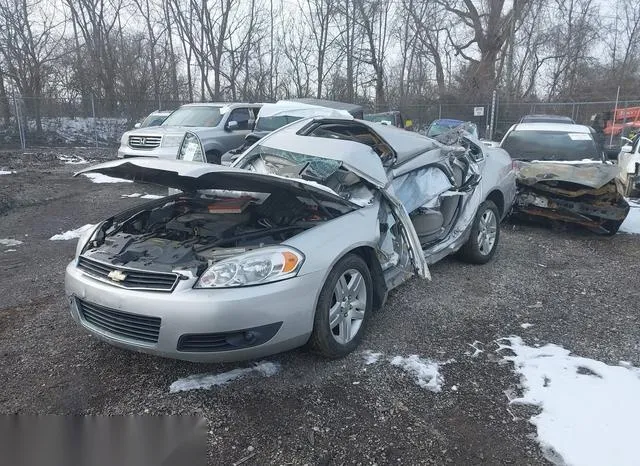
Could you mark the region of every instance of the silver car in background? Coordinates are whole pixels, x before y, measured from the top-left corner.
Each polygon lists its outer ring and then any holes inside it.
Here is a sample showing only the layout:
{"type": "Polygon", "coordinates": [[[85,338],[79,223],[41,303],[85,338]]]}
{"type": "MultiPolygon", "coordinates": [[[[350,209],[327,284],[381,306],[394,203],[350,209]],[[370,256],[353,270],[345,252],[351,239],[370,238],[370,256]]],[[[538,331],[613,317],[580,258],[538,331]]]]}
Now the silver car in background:
{"type": "Polygon", "coordinates": [[[420,135],[392,127],[346,118],[312,118],[297,121],[264,137],[230,167],[195,162],[136,159],[109,162],[83,170],[174,188],[181,192],[110,217],[79,240],[76,255],[66,269],[66,291],[74,320],[94,335],[117,346],[168,357],[196,361],[231,361],[261,357],[307,344],[315,351],[331,359],[343,356],[356,349],[374,309],[383,306],[389,291],[414,276],[430,279],[429,265],[455,252],[466,262],[482,264],[492,259],[499,245],[501,220],[510,210],[516,188],[510,157],[501,149],[488,149],[470,135],[462,134],[449,146],[420,135]]]}
{"type": "Polygon", "coordinates": [[[219,163],[222,154],[242,144],[246,135],[252,130],[260,104],[232,103],[194,103],[184,105],[173,112],[158,126],[141,128],[128,131],[122,135],[118,152],[118,158],[147,157],[170,159],[175,159],[184,137],[187,131],[197,131],[204,146],[206,160],[212,163],[219,163]]]}

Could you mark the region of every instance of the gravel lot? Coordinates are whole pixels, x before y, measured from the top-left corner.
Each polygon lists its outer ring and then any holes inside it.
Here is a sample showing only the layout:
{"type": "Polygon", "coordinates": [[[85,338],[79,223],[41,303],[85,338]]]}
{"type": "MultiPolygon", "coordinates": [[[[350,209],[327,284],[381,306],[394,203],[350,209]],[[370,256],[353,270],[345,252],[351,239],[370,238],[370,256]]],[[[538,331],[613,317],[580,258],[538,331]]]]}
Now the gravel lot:
{"type": "Polygon", "coordinates": [[[84,177],[70,177],[81,165],[66,164],[57,159],[60,154],[81,156],[91,161],[108,160],[115,151],[74,149],[55,152],[48,150],[27,154],[0,151],[0,170],[16,170],[15,174],[0,176],[0,237],[23,241],[16,247],[0,246],[0,352],[2,359],[0,366],[0,413],[92,414],[201,414],[209,420],[210,464],[491,464],[546,464],[535,438],[535,428],[528,422],[532,409],[507,405],[507,394],[518,393],[518,379],[495,351],[497,338],[519,334],[528,344],[556,343],[580,355],[615,364],[622,359],[640,367],[640,319],[639,314],[640,236],[620,234],[610,238],[519,224],[505,223],[497,259],[485,266],[470,266],[449,258],[432,267],[432,282],[415,279],[393,292],[385,307],[373,317],[360,350],[341,361],[325,361],[300,349],[267,359],[280,365],[279,373],[267,378],[255,373],[210,390],[169,393],[171,382],[191,374],[223,372],[252,364],[201,365],[156,358],[113,348],[89,336],[71,321],[64,295],[64,268],[74,255],[75,241],[49,241],[51,235],[76,228],[143,201],[120,196],[136,192],[162,194],[161,190],[134,184],[94,184],[84,177]],[[414,355],[442,362],[443,390],[438,394],[419,387],[410,375],[389,363],[389,357],[414,355]],[[379,363],[364,364],[364,349],[384,353],[379,363]],[[472,358],[472,342],[485,351],[472,358]],[[524,330],[522,323],[534,324],[524,330]]]}

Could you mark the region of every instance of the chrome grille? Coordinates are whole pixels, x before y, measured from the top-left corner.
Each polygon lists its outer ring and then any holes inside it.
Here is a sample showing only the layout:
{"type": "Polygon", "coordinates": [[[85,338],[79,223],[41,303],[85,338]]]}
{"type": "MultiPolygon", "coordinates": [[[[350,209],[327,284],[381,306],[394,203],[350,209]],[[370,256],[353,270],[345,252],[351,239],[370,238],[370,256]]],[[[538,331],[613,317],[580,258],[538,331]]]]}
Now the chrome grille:
{"type": "Polygon", "coordinates": [[[84,272],[109,284],[123,288],[148,291],[172,291],[178,280],[178,275],[174,273],[167,273],[135,270],[124,268],[114,266],[80,256],[78,260],[77,267],[84,272]],[[116,271],[122,272],[119,275],[113,278],[109,275],[116,271]]]}
{"type": "Polygon", "coordinates": [[[83,320],[92,325],[104,331],[114,335],[124,337],[149,343],[157,343],[161,324],[161,319],[157,317],[151,317],[119,311],[78,299],[76,301],[78,309],[83,320]]]}
{"type": "Polygon", "coordinates": [[[140,149],[151,149],[159,147],[161,142],[161,136],[144,136],[130,135],[128,141],[128,143],[131,148],[140,149]]]}

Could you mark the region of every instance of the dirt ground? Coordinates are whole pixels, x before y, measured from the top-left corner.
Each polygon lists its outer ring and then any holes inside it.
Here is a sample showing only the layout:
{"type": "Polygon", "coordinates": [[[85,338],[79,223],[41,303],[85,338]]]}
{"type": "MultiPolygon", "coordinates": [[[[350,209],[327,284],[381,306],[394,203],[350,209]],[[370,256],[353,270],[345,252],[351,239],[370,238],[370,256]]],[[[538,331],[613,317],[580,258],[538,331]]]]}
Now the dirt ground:
{"type": "Polygon", "coordinates": [[[208,419],[210,464],[332,464],[547,464],[535,437],[535,428],[528,420],[533,410],[509,405],[507,396],[518,392],[518,379],[496,351],[498,338],[519,334],[528,344],[556,343],[580,355],[616,365],[621,359],[640,366],[640,318],[639,314],[640,236],[620,234],[606,239],[577,231],[556,231],[543,227],[505,223],[497,258],[486,266],[472,266],[448,258],[432,267],[432,282],[414,279],[393,292],[384,308],[374,315],[359,351],[339,361],[326,361],[299,349],[266,359],[280,365],[280,372],[268,378],[254,374],[212,389],[170,393],[169,384],[190,374],[223,372],[252,363],[202,365],[169,360],[117,349],[91,337],[71,320],[64,294],[64,268],[74,255],[76,241],[49,241],[50,236],[88,224],[143,201],[120,196],[136,192],[162,194],[162,190],[134,184],[94,184],[84,177],[71,177],[82,166],[60,162],[58,155],[80,156],[93,163],[114,157],[114,150],[69,149],[60,151],[0,152],[0,170],[16,170],[14,174],[0,176],[0,238],[23,241],[17,246],[0,246],[0,351],[0,413],[95,414],[201,414],[208,419]],[[443,390],[438,394],[419,387],[410,375],[387,362],[390,357],[414,355],[442,362],[443,390]],[[364,349],[384,353],[378,364],[364,364],[364,349]],[[472,343],[484,351],[473,357],[472,343]],[[522,323],[534,324],[524,330],[522,323]]]}

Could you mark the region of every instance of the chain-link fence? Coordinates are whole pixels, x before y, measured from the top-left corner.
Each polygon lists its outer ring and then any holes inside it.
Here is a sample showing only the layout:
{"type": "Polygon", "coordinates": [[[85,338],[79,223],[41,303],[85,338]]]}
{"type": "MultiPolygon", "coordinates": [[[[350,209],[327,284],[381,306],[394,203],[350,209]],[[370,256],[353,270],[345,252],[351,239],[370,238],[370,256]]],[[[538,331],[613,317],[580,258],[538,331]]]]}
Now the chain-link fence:
{"type": "Polygon", "coordinates": [[[86,98],[60,99],[50,98],[39,99],[16,97],[9,97],[4,113],[0,118],[0,148],[28,148],[66,146],[97,147],[112,147],[116,146],[123,132],[131,128],[150,113],[157,110],[172,110],[188,102],[171,100],[111,101],[90,96],[86,98]]]}
{"type": "MultiPolygon", "coordinates": [[[[423,130],[435,119],[447,118],[473,122],[477,125],[481,136],[499,140],[511,126],[519,121],[524,115],[533,114],[564,115],[572,118],[576,123],[590,126],[594,124],[594,115],[607,120],[612,115],[606,116],[607,112],[613,112],[616,106],[616,101],[547,103],[543,102],[517,102],[497,99],[495,104],[492,131],[492,135],[488,134],[491,125],[492,103],[448,104],[416,105],[408,105],[400,109],[406,119],[411,119],[415,130],[423,130]]],[[[640,99],[632,101],[621,101],[617,103],[618,108],[640,107],[640,99]]]]}
{"type": "MultiPolygon", "coordinates": [[[[63,146],[116,147],[123,132],[155,110],[172,110],[187,102],[166,100],[110,101],[89,96],[85,98],[61,99],[30,99],[11,96],[3,106],[4,110],[0,114],[0,148],[30,148],[63,146]]],[[[616,103],[612,101],[592,102],[569,102],[559,103],[519,102],[497,99],[494,106],[491,101],[465,104],[451,104],[439,103],[403,106],[399,109],[405,118],[412,121],[414,131],[424,131],[433,120],[446,118],[472,122],[477,125],[481,136],[499,140],[512,124],[517,123],[522,116],[529,114],[548,114],[569,116],[581,124],[592,125],[592,116],[613,111],[616,103]]],[[[640,100],[618,102],[618,108],[640,106],[640,100]]]]}

